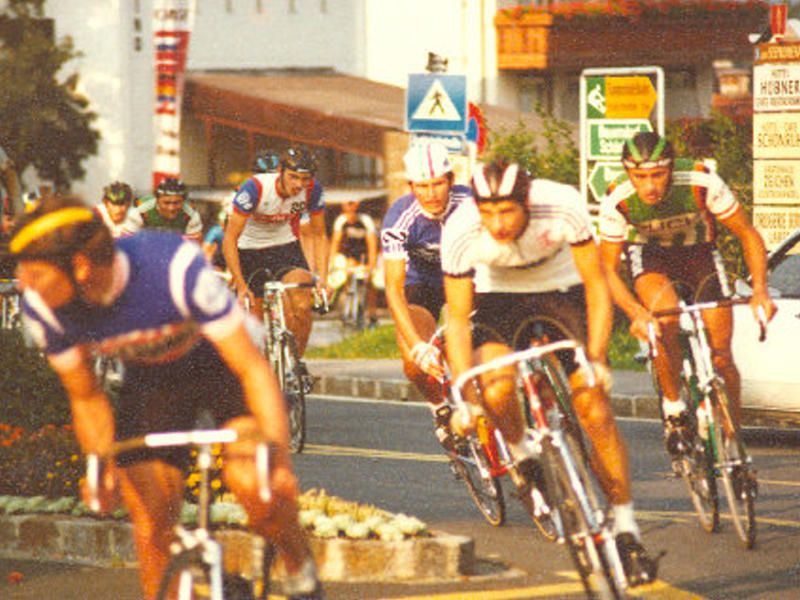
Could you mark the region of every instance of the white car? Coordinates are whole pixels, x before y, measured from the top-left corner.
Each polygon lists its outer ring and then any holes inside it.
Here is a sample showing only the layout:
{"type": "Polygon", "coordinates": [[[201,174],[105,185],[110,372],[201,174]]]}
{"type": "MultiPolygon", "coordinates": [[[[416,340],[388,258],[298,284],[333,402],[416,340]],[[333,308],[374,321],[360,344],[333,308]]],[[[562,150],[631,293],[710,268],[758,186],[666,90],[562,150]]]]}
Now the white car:
{"type": "MultiPolygon", "coordinates": [[[[800,363],[795,352],[800,341],[800,229],[797,229],[769,255],[769,289],[778,311],[768,327],[766,340],[762,343],[758,341],[758,326],[749,307],[745,305],[737,305],[734,309],[734,333],[732,345],[734,358],[742,377],[742,405],[746,411],[755,410],[757,417],[800,423],[800,363]]],[[[737,291],[749,293],[747,286],[739,285],[737,291]]]]}

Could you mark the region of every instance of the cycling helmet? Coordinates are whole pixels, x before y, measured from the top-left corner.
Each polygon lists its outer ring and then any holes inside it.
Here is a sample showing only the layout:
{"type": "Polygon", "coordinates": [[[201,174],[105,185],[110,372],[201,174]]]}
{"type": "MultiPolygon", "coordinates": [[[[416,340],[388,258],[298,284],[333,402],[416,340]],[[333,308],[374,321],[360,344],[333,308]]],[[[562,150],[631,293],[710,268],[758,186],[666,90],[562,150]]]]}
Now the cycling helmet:
{"type": "Polygon", "coordinates": [[[187,189],[184,183],[179,179],[170,177],[162,180],[158,185],[155,191],[156,197],[169,196],[175,195],[183,197],[185,200],[188,195],[187,189]]]}
{"type": "Polygon", "coordinates": [[[103,200],[104,200],[116,205],[129,204],[133,201],[133,192],[131,186],[123,182],[117,181],[105,187],[103,191],[103,200]]]}
{"type": "Polygon", "coordinates": [[[671,167],[675,156],[672,144],[663,137],[653,132],[641,132],[627,139],[623,145],[622,162],[626,168],[650,169],[660,167],[671,167]]]}
{"type": "Polygon", "coordinates": [[[277,171],[281,163],[281,157],[277,152],[270,150],[262,150],[256,154],[253,165],[252,170],[255,173],[268,173],[277,171]]]}
{"type": "Polygon", "coordinates": [[[114,247],[108,230],[95,212],[75,197],[64,198],[52,195],[43,197],[33,210],[27,212],[18,219],[9,242],[9,251],[16,260],[47,260],[67,269],[70,274],[69,264],[73,255],[80,251],[85,251],[99,261],[110,262],[113,257],[114,247]]]}
{"type": "Polygon", "coordinates": [[[316,169],[315,161],[312,155],[306,148],[298,147],[290,147],[283,152],[280,157],[280,167],[300,173],[314,173],[316,169]]]}
{"type": "Polygon", "coordinates": [[[528,172],[516,163],[493,162],[477,165],[471,183],[475,202],[496,202],[510,200],[523,204],[527,201],[530,183],[530,177],[528,172]]]}
{"type": "Polygon", "coordinates": [[[438,142],[415,144],[410,147],[404,156],[404,162],[408,181],[415,183],[437,178],[453,171],[446,147],[438,142]]]}

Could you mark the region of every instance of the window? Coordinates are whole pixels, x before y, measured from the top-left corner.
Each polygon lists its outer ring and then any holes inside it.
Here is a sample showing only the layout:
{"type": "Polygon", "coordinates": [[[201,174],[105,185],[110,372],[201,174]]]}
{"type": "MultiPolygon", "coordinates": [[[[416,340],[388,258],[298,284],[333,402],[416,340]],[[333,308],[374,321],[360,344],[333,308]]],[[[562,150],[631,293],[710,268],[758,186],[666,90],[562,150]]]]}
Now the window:
{"type": "Polygon", "coordinates": [[[696,87],[696,81],[695,72],[692,67],[686,67],[684,68],[670,69],[665,72],[665,86],[667,89],[678,90],[694,90],[696,87]]]}

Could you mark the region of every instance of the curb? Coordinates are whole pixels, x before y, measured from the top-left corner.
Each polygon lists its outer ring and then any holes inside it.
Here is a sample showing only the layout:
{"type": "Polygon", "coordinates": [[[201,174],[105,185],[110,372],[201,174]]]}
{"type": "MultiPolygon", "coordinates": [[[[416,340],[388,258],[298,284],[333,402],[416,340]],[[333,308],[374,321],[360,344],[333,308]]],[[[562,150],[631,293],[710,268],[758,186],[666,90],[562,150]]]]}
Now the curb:
{"type": "MultiPolygon", "coordinates": [[[[327,581],[348,582],[381,581],[416,581],[460,577],[473,574],[475,566],[474,542],[471,538],[434,531],[431,537],[389,542],[377,540],[357,540],[308,538],[316,560],[320,578],[327,581]]],[[[131,523],[57,515],[0,515],[0,557],[5,558],[56,561],[102,567],[133,567],[137,565],[131,523]]],[[[219,531],[218,538],[223,543],[225,570],[251,577],[255,571],[252,560],[254,545],[260,543],[260,538],[237,528],[219,531]]],[[[279,562],[273,569],[273,575],[279,580],[285,571],[279,562]]]]}

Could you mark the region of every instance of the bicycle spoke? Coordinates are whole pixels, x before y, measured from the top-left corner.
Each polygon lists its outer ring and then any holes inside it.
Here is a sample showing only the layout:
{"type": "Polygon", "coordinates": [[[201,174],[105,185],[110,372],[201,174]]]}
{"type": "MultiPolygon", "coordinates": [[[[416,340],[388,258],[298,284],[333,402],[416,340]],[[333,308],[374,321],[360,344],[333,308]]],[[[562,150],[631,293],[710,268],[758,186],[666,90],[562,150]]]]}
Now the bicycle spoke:
{"type": "Polygon", "coordinates": [[[484,517],[492,526],[501,526],[505,520],[505,502],[501,486],[497,478],[491,476],[489,469],[489,462],[483,449],[477,439],[470,437],[465,440],[463,445],[458,450],[458,454],[451,459],[456,469],[461,475],[473,501],[484,517]]]}
{"type": "Polygon", "coordinates": [[[735,529],[745,548],[749,549],[754,548],[756,533],[755,498],[757,494],[757,483],[755,473],[751,466],[746,450],[741,440],[741,435],[738,425],[732,418],[729,398],[721,382],[715,381],[712,385],[712,403],[714,411],[714,434],[717,444],[717,466],[721,475],[735,529]]]}

